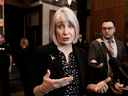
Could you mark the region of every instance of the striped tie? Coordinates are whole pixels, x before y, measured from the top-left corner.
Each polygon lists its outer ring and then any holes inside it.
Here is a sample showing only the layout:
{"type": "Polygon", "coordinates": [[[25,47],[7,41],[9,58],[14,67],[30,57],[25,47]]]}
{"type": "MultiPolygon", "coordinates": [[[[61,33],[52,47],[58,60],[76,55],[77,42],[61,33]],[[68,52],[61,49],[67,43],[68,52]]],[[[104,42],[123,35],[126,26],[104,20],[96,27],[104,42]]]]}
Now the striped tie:
{"type": "MultiPolygon", "coordinates": [[[[114,56],[114,51],[111,44],[113,41],[111,39],[109,42],[108,40],[109,46],[109,50],[112,56],[113,58],[114,56]]],[[[109,65],[109,75],[111,78],[112,81],[114,76],[114,71],[109,65]]]]}
{"type": "Polygon", "coordinates": [[[109,42],[108,40],[109,46],[109,50],[112,56],[113,58],[114,56],[114,51],[111,44],[113,41],[111,39],[109,42]]]}

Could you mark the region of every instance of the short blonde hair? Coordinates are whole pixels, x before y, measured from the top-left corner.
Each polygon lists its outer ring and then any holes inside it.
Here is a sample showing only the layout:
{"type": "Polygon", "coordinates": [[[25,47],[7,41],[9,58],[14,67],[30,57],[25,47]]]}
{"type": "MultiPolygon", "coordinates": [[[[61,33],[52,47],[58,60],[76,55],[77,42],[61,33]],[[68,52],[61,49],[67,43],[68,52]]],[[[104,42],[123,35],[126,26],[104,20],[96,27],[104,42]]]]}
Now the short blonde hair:
{"type": "Polygon", "coordinates": [[[57,40],[56,35],[55,31],[56,33],[56,27],[55,29],[56,26],[57,21],[58,22],[61,17],[63,21],[67,21],[66,20],[72,23],[75,29],[75,37],[73,41],[73,45],[74,44],[77,42],[79,35],[79,23],[76,17],[76,16],[72,10],[66,7],[63,7],[61,8],[57,11],[56,12],[54,15],[54,17],[53,17],[51,26],[50,31],[50,37],[53,42],[57,45],[57,40]]]}
{"type": "Polygon", "coordinates": [[[29,43],[27,39],[26,38],[22,38],[20,42],[20,46],[29,46],[29,43]]]}

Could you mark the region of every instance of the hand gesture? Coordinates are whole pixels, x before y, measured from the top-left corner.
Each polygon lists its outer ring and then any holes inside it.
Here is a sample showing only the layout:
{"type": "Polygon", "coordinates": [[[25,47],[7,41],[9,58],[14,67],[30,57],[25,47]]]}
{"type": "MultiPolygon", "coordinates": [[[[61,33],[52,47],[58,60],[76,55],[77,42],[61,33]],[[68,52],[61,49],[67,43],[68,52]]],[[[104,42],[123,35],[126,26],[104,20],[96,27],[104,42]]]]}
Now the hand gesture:
{"type": "Polygon", "coordinates": [[[91,59],[91,65],[94,69],[98,69],[102,67],[103,65],[103,63],[101,63],[98,65],[92,63],[97,63],[97,61],[93,59],[92,61],[91,59]]]}
{"type": "Polygon", "coordinates": [[[101,93],[106,93],[108,89],[108,85],[106,83],[110,81],[111,79],[109,76],[108,78],[102,81],[95,85],[94,90],[94,92],[101,93]]]}
{"type": "Polygon", "coordinates": [[[118,95],[122,95],[123,91],[124,90],[119,89],[119,87],[123,87],[125,85],[117,83],[115,85],[115,90],[113,87],[111,84],[112,83],[109,84],[111,89],[112,89],[113,93],[117,94],[118,95]]]}
{"type": "Polygon", "coordinates": [[[9,67],[9,72],[10,74],[12,70],[13,69],[9,67]]]}
{"type": "Polygon", "coordinates": [[[61,87],[68,85],[73,79],[73,77],[72,76],[68,77],[66,77],[59,79],[52,79],[48,78],[50,77],[50,70],[47,70],[47,72],[45,76],[43,77],[43,81],[42,86],[45,91],[48,92],[61,87]]]}

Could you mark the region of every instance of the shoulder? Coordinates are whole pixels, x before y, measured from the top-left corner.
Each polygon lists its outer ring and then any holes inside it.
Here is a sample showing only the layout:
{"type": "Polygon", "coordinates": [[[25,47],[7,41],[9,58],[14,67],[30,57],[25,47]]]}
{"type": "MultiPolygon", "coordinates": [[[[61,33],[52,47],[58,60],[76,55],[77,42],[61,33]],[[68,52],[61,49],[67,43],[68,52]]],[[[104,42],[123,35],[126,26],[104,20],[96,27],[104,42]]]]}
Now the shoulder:
{"type": "Polygon", "coordinates": [[[48,45],[44,45],[42,46],[38,46],[36,50],[42,50],[40,51],[47,49],[48,47],[48,45]]]}
{"type": "Polygon", "coordinates": [[[100,44],[98,41],[94,40],[90,43],[90,46],[99,46],[100,44]]]}
{"type": "Polygon", "coordinates": [[[73,44],[73,49],[75,52],[75,53],[79,54],[83,54],[87,55],[87,52],[83,49],[74,45],[73,44]]]}
{"type": "Polygon", "coordinates": [[[124,45],[123,42],[115,38],[115,40],[118,44],[123,45],[124,45]]]}
{"type": "Polygon", "coordinates": [[[9,44],[5,43],[3,43],[2,46],[10,48],[8,47],[10,47],[9,44]]]}
{"type": "Polygon", "coordinates": [[[43,51],[44,49],[44,51],[49,50],[49,48],[53,47],[51,46],[56,46],[52,43],[48,44],[42,46],[38,46],[37,49],[38,50],[43,51]]]}
{"type": "Polygon", "coordinates": [[[36,52],[41,53],[39,54],[48,53],[52,51],[55,51],[57,49],[55,44],[53,43],[49,43],[51,44],[47,44],[42,46],[37,47],[36,52]]]}
{"type": "Polygon", "coordinates": [[[16,54],[17,53],[21,52],[22,48],[20,48],[16,50],[16,54]]]}

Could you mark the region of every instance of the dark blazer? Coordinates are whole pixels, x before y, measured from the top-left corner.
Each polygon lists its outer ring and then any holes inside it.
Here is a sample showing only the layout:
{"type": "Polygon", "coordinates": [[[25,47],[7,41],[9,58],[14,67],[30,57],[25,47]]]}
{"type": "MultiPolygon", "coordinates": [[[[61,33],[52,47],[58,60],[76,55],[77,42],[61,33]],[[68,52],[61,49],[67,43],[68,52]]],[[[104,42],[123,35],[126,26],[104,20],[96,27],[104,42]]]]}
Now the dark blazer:
{"type": "MultiPolygon", "coordinates": [[[[108,71],[107,58],[107,54],[105,48],[99,44],[100,43],[96,41],[92,41],[89,48],[89,56],[88,60],[89,58],[90,73],[91,74],[90,77],[90,83],[94,83],[92,84],[96,83],[95,84],[106,79],[108,76],[108,71]],[[103,67],[99,69],[95,69],[91,67],[91,60],[94,59],[100,64],[101,63],[103,63],[103,67]]],[[[117,45],[117,57],[120,55],[122,55],[126,53],[125,48],[122,42],[115,38],[115,41],[117,45]]],[[[94,96],[96,96],[95,94],[94,96]]]]}
{"type": "MultiPolygon", "coordinates": [[[[29,88],[32,94],[32,92],[35,86],[42,84],[43,80],[43,76],[47,73],[46,72],[48,68],[51,72],[50,78],[52,79],[56,79],[63,78],[64,76],[64,72],[63,72],[61,63],[58,53],[59,55],[57,47],[54,43],[53,43],[43,46],[37,48],[35,55],[32,62],[32,67],[30,73],[30,78],[29,76],[30,81],[29,84],[29,88]],[[51,59],[51,57],[54,57],[54,59],[51,59]]],[[[88,66],[87,53],[83,50],[73,45],[73,49],[76,59],[76,63],[77,61],[79,75],[80,81],[80,94],[81,92],[80,96],[84,96],[83,95],[85,91],[85,89],[88,83],[88,66]]],[[[57,89],[49,92],[49,93],[45,95],[48,96],[64,96],[65,87],[64,87],[57,89]]]]}

